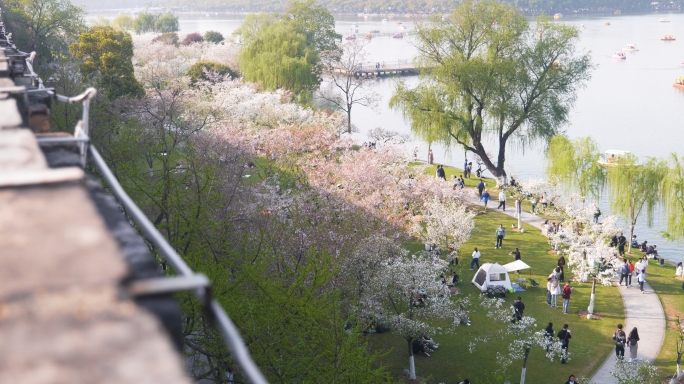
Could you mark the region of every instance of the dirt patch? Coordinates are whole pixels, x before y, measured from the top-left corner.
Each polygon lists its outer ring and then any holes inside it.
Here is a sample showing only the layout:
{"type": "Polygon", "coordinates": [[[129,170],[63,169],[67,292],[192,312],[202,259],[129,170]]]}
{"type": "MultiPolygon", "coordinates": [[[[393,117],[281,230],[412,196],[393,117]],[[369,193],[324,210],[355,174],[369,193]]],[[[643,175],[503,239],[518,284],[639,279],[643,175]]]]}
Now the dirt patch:
{"type": "Polygon", "coordinates": [[[550,250],[546,252],[548,253],[546,254],[552,255],[556,255],[558,254],[556,250],[550,250]]]}
{"type": "MultiPolygon", "coordinates": [[[[594,312],[592,316],[592,319],[597,320],[602,320],[602,316],[601,313],[597,312],[594,312]]],[[[588,312],[584,310],[581,310],[577,312],[580,318],[587,318],[588,312]]]]}

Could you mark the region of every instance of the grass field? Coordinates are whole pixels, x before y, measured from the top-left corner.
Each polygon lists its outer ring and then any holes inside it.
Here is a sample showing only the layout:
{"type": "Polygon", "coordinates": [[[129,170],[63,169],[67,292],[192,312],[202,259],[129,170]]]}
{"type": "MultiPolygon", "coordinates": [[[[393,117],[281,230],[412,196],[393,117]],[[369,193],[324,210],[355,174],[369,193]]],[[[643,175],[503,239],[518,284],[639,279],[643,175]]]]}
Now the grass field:
{"type": "MultiPolygon", "coordinates": [[[[432,336],[441,346],[429,357],[422,355],[416,356],[416,369],[419,376],[430,377],[431,382],[457,383],[467,377],[476,384],[494,383],[501,384],[506,380],[519,384],[522,361],[518,361],[505,372],[497,373],[496,351],[505,351],[506,343],[499,340],[493,340],[486,344],[479,344],[471,354],[467,345],[477,337],[494,333],[503,326],[487,318],[484,310],[477,305],[482,295],[470,282],[476,271],[469,271],[470,255],[475,246],[482,252],[481,262],[496,262],[504,264],[514,260],[509,254],[516,246],[520,249],[522,259],[533,268],[521,272],[520,276],[511,273],[511,280],[521,277],[532,278],[543,286],[529,289],[525,292],[507,295],[506,301],[511,304],[516,296],[520,295],[526,306],[525,315],[536,318],[540,330],[552,321],[556,334],[565,322],[569,324],[573,337],[570,343],[571,361],[563,366],[558,360],[550,362],[540,350],[533,350],[528,361],[527,382],[536,384],[565,382],[571,373],[579,377],[590,376],[613,350],[614,346],[610,336],[616,324],[624,321],[624,306],[617,288],[598,286],[594,311],[601,313],[603,320],[586,320],[577,314],[580,309],[586,309],[589,303],[591,284],[573,283],[574,288],[569,315],[564,315],[561,309],[554,309],[546,305],[546,277],[557,264],[558,256],[548,254],[549,246],[544,236],[535,228],[523,233],[508,230],[503,249],[494,249],[494,231],[501,222],[507,230],[516,222],[514,218],[491,211],[487,213],[480,212],[475,219],[476,226],[469,242],[461,248],[461,261],[457,269],[462,281],[457,285],[461,295],[469,295],[473,304],[469,311],[473,326],[459,328],[452,334],[432,336]]],[[[383,360],[393,374],[400,376],[404,368],[408,368],[408,355],[406,343],[402,338],[390,333],[369,335],[369,340],[374,348],[382,349],[393,348],[392,352],[383,360]]],[[[422,248],[422,244],[413,243],[408,247],[415,252],[422,248]]],[[[566,268],[566,280],[570,273],[566,268]]]]}

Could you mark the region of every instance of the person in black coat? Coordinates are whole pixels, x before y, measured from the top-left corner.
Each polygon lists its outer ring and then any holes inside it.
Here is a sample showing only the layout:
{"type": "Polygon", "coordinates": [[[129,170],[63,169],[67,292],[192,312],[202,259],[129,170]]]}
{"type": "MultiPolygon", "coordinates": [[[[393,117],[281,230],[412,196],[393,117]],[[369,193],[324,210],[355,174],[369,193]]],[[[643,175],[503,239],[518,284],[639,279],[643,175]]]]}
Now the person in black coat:
{"type": "Polygon", "coordinates": [[[522,319],[525,306],[522,302],[520,296],[518,296],[516,300],[513,304],[514,314],[515,319],[513,319],[519,321],[522,319]]]}
{"type": "Polygon", "coordinates": [[[577,384],[577,382],[575,376],[576,375],[571,374],[565,384],[577,384]]]}
{"type": "Polygon", "coordinates": [[[568,328],[568,324],[564,324],[562,330],[558,332],[558,337],[561,343],[561,363],[565,365],[567,353],[569,345],[569,341],[571,338],[571,332],[568,328]]]}

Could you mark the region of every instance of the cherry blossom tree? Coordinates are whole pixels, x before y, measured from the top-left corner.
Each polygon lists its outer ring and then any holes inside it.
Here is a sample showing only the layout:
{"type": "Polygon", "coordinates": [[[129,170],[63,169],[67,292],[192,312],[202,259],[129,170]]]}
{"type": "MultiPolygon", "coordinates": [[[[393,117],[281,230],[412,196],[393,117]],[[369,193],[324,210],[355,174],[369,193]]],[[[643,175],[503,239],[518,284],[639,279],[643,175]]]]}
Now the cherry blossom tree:
{"type": "Polygon", "coordinates": [[[552,361],[558,356],[570,361],[570,357],[562,347],[561,341],[555,339],[550,343],[544,329],[538,329],[535,318],[523,316],[521,320],[513,321],[513,309],[502,298],[485,298],[479,304],[487,310],[487,316],[497,322],[505,326],[498,330],[494,335],[476,338],[476,342],[472,342],[469,347],[471,354],[476,346],[477,341],[485,343],[492,338],[509,341],[506,351],[497,351],[497,361],[500,369],[505,369],[518,360],[523,360],[520,384],[524,384],[526,375],[526,365],[531,349],[536,348],[544,349],[546,357],[552,361]]]}
{"type": "Polygon", "coordinates": [[[456,252],[463,243],[467,242],[474,227],[474,221],[475,213],[467,211],[466,205],[459,201],[451,199],[443,200],[436,197],[431,200],[425,202],[423,206],[423,218],[422,223],[415,223],[414,229],[425,243],[435,245],[438,250],[445,251],[454,256],[456,252]]]}
{"type": "Polygon", "coordinates": [[[372,282],[373,286],[363,302],[368,313],[386,324],[390,330],[404,338],[407,343],[410,371],[409,379],[415,380],[416,373],[413,350],[413,341],[424,336],[452,332],[455,326],[468,322],[467,315],[463,308],[467,305],[467,299],[453,300],[448,287],[438,278],[449,265],[445,260],[423,254],[407,256],[386,260],[381,271],[372,282]],[[432,321],[446,320],[443,326],[433,326],[432,321]]]}

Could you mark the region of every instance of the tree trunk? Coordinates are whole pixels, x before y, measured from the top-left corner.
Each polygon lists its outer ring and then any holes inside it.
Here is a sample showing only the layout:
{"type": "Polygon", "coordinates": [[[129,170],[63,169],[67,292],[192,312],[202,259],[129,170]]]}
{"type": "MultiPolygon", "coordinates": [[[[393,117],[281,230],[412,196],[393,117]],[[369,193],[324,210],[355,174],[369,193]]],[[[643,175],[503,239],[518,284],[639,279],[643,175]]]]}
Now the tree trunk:
{"type": "Polygon", "coordinates": [[[632,225],[631,224],[630,231],[630,236],[628,242],[629,242],[628,253],[631,253],[632,247],[632,243],[634,228],[636,226],[632,225]]]}
{"type": "Polygon", "coordinates": [[[595,277],[593,280],[592,286],[592,290],[591,293],[590,302],[589,306],[587,310],[590,315],[593,314],[594,310],[595,295],[596,279],[595,277]]]}
{"type": "Polygon", "coordinates": [[[680,379],[684,377],[684,371],[682,371],[681,366],[680,364],[677,364],[677,374],[676,374],[678,379],[680,379]]]}
{"type": "Polygon", "coordinates": [[[409,355],[409,380],[415,380],[416,378],[415,365],[412,344],[413,339],[411,338],[407,339],[408,343],[409,355]]]}
{"type": "Polygon", "coordinates": [[[528,358],[530,350],[529,346],[525,349],[525,353],[524,357],[522,370],[520,384],[525,384],[526,370],[526,365],[528,358]]]}
{"type": "Polygon", "coordinates": [[[348,120],[348,133],[350,134],[352,133],[351,122],[351,110],[348,110],[347,114],[348,120]]]}

